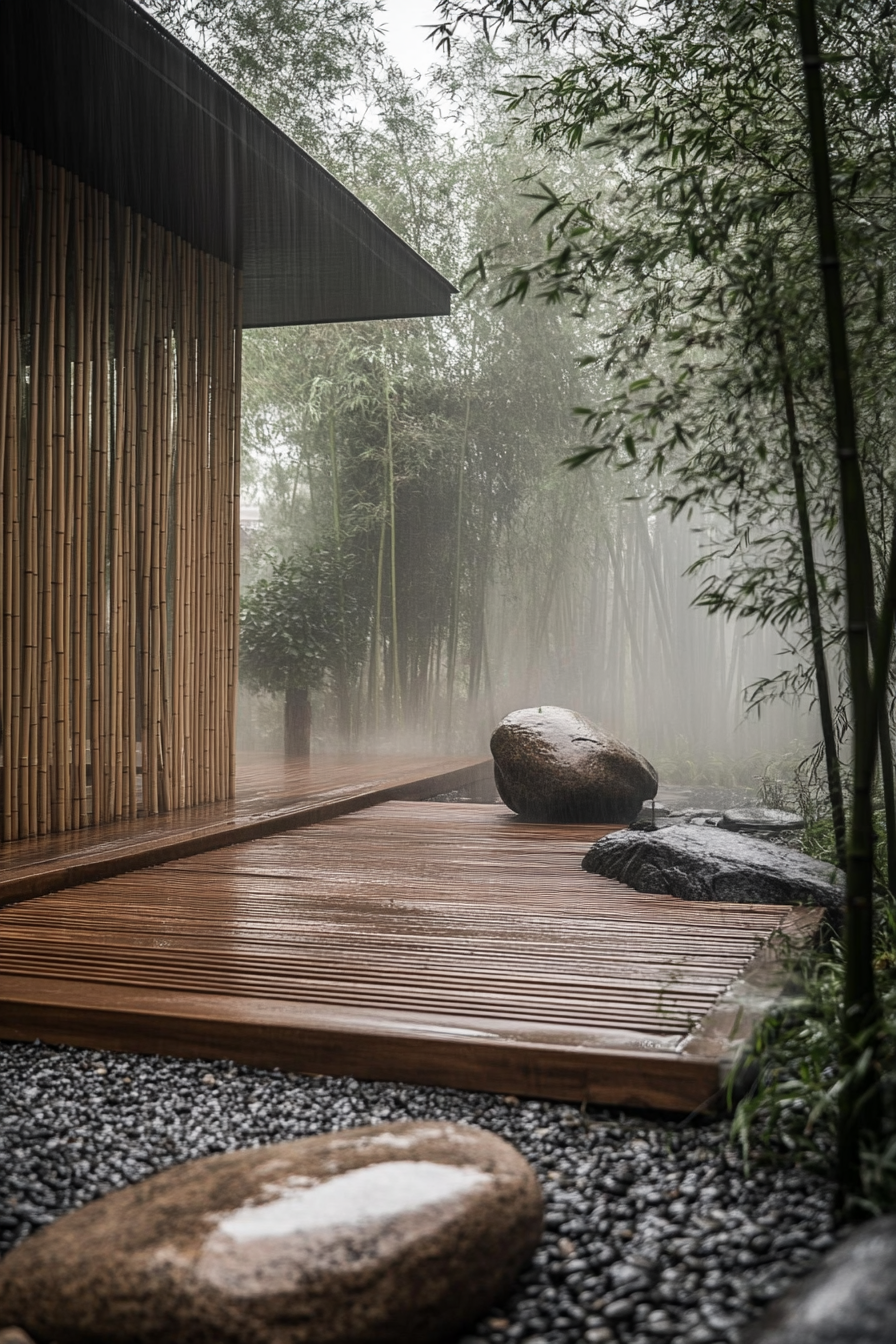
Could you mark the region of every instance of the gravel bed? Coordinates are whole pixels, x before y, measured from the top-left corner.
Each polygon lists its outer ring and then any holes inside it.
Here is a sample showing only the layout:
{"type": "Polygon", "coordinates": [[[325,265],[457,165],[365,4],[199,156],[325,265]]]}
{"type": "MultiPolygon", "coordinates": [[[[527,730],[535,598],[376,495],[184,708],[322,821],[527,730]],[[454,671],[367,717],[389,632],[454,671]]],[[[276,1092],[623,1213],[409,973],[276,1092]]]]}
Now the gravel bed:
{"type": "Polygon", "coordinates": [[[801,1170],[745,1172],[723,1122],[693,1123],[443,1089],[288,1074],[214,1062],[194,1062],[36,1045],[0,1045],[0,1253],[69,1209],[188,1158],[364,1124],[426,1117],[473,1123],[509,1139],[535,1166],[543,1183],[547,1210],[545,1239],[511,1299],[498,1305],[462,1343],[643,1344],[664,1339],[676,1344],[711,1344],[737,1340],[742,1327],[833,1244],[830,1187],[801,1170]]]}

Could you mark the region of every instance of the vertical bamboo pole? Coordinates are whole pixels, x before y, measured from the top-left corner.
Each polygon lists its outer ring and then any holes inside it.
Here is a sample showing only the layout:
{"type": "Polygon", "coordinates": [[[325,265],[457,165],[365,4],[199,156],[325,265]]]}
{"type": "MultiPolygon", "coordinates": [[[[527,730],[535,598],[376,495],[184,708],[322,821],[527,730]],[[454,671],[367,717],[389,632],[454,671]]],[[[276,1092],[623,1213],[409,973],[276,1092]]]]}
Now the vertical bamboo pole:
{"type": "Polygon", "coordinates": [[[109,505],[110,519],[109,560],[110,578],[109,617],[109,683],[111,724],[108,738],[111,768],[108,809],[108,817],[116,819],[122,816],[124,779],[123,749],[125,720],[125,658],[124,639],[125,599],[124,595],[125,571],[123,531],[125,524],[123,510],[127,407],[125,371],[129,322],[132,248],[131,241],[132,223],[130,209],[116,211],[115,228],[116,284],[117,296],[114,314],[114,394],[113,398],[114,436],[109,505]]]}
{"type": "Polygon", "coordinates": [[[43,365],[38,413],[39,425],[38,441],[40,446],[38,463],[40,500],[38,513],[39,537],[38,595],[39,599],[38,635],[39,643],[38,797],[38,834],[46,834],[52,827],[51,805],[52,703],[54,661],[53,656],[54,539],[53,530],[54,476],[55,350],[56,342],[58,239],[59,227],[58,186],[56,170],[45,164],[47,225],[46,242],[47,265],[43,272],[45,284],[38,300],[45,311],[43,365]]]}
{"type": "Polygon", "coordinates": [[[0,808],[0,841],[14,838],[13,781],[17,772],[16,729],[13,707],[12,628],[13,588],[15,581],[13,550],[13,532],[17,510],[17,498],[11,487],[13,475],[12,460],[19,448],[15,439],[16,417],[10,413],[16,390],[12,375],[17,337],[14,290],[17,298],[18,285],[12,253],[14,182],[11,146],[5,137],[0,137],[0,493],[0,577],[0,587],[3,643],[0,658],[0,715],[2,719],[2,804],[0,808]]]}
{"type": "Polygon", "coordinates": [[[127,648],[126,665],[127,690],[125,706],[126,714],[125,764],[127,784],[127,815],[132,818],[137,816],[139,804],[137,765],[137,704],[138,682],[137,655],[137,493],[137,441],[139,426],[137,375],[137,352],[139,340],[144,256],[144,223],[138,216],[132,234],[134,253],[132,261],[132,290],[130,298],[130,323],[126,353],[127,364],[125,381],[127,394],[127,414],[125,460],[125,575],[127,648]]]}
{"type": "Polygon", "coordinates": [[[219,386],[220,368],[220,342],[219,338],[220,312],[219,265],[214,259],[207,259],[206,272],[209,288],[208,304],[209,374],[209,412],[207,470],[207,495],[208,529],[206,655],[207,683],[208,800],[218,800],[218,670],[219,652],[216,645],[217,629],[219,539],[218,534],[218,449],[221,435],[219,386]]]}
{"type": "Polygon", "coordinates": [[[186,275],[185,246],[179,239],[174,245],[172,261],[174,269],[173,319],[175,360],[171,363],[175,377],[174,402],[172,482],[173,496],[173,532],[171,556],[172,634],[171,807],[182,807],[185,801],[183,773],[184,691],[184,607],[187,589],[184,579],[186,549],[184,536],[186,390],[188,354],[183,317],[183,292],[186,275]]]}
{"type": "Polygon", "coordinates": [[[91,587],[90,610],[91,642],[91,745],[92,819],[95,824],[109,818],[112,783],[111,730],[107,612],[111,591],[107,589],[107,570],[109,515],[109,463],[110,413],[111,224],[109,199],[93,192],[95,222],[94,233],[97,272],[96,315],[92,353],[93,362],[91,436],[91,587]]]}
{"type": "Polygon", "coordinates": [[[4,530],[3,544],[9,558],[7,571],[10,575],[11,603],[8,620],[4,620],[4,658],[9,674],[9,720],[12,730],[9,761],[11,825],[10,838],[18,838],[22,832],[21,815],[22,786],[21,773],[22,747],[22,652],[23,632],[21,616],[23,555],[21,545],[20,449],[21,383],[19,344],[22,322],[21,193],[12,193],[12,183],[21,181],[25,157],[20,145],[12,145],[10,159],[11,191],[10,261],[12,307],[10,332],[11,354],[9,369],[10,390],[7,405],[7,436],[10,446],[7,461],[5,494],[7,503],[13,510],[10,527],[4,530]]]}
{"type": "Polygon", "coordinates": [[[233,349],[230,448],[232,469],[231,476],[231,513],[229,530],[232,540],[231,585],[230,682],[229,708],[230,712],[230,732],[228,797],[234,797],[236,789],[236,723],[239,665],[240,557],[240,480],[241,458],[240,430],[241,412],[242,304],[242,273],[234,272],[233,349]]]}
{"type": "Polygon", "coordinates": [[[38,491],[37,471],[40,391],[42,379],[41,350],[41,304],[44,221],[43,163],[36,155],[28,154],[27,165],[33,185],[33,195],[29,206],[33,252],[30,258],[30,300],[27,318],[30,326],[30,389],[25,466],[25,498],[23,546],[24,576],[22,604],[23,638],[23,715],[21,753],[21,786],[23,793],[23,813],[24,835],[36,835],[38,826],[37,800],[38,796],[37,758],[38,682],[37,497],[38,491]]]}
{"type": "Polygon", "coordinates": [[[160,313],[161,335],[158,348],[160,376],[158,412],[158,436],[155,510],[160,523],[154,540],[153,599],[157,623],[157,679],[159,752],[159,808],[165,812],[171,807],[170,786],[171,767],[170,728],[170,671],[168,637],[168,609],[167,605],[172,451],[171,427],[172,333],[172,235],[159,231],[159,255],[162,280],[160,313]]]}
{"type": "Polygon", "coordinates": [[[146,272],[139,272],[138,321],[132,354],[136,394],[135,452],[132,465],[135,484],[133,492],[135,551],[133,560],[136,633],[134,649],[134,675],[140,691],[135,697],[135,737],[140,736],[142,767],[142,800],[144,816],[157,812],[153,743],[154,731],[151,702],[151,658],[152,654],[151,601],[151,538],[155,521],[152,510],[152,456],[154,387],[155,325],[154,229],[151,224],[147,225],[146,272]]]}
{"type": "Polygon", "coordinates": [[[221,347],[219,396],[221,433],[218,451],[219,467],[219,605],[217,642],[218,646],[218,687],[219,705],[218,750],[219,798],[227,798],[229,789],[230,721],[229,633],[231,606],[230,600],[232,543],[228,529],[230,506],[230,479],[232,468],[232,442],[230,418],[232,375],[232,270],[222,261],[219,265],[220,322],[219,338],[221,347]]]}
{"type": "Polygon", "coordinates": [[[198,453],[198,360],[197,350],[198,302],[197,255],[184,245],[185,275],[182,286],[184,342],[186,353],[182,370],[186,375],[184,443],[185,451],[182,523],[185,550],[183,624],[184,643],[182,692],[184,711],[183,765],[185,805],[191,806],[198,802],[197,782],[198,722],[196,650],[197,606],[198,592],[196,567],[197,501],[196,480],[198,453]]]}
{"type": "Polygon", "coordinates": [[[11,690],[12,686],[10,629],[13,578],[9,543],[15,509],[8,488],[7,458],[13,451],[13,437],[8,433],[7,408],[12,389],[10,375],[12,332],[12,299],[13,279],[10,253],[12,226],[12,191],[11,158],[5,136],[0,138],[0,530],[0,618],[4,644],[0,655],[0,751],[2,755],[2,786],[0,790],[0,841],[12,838],[12,779],[13,775],[11,690]]]}
{"type": "Polygon", "coordinates": [[[72,797],[71,826],[80,828],[86,803],[86,782],[84,736],[86,709],[81,697],[87,681],[85,629],[86,623],[86,574],[85,445],[87,421],[85,355],[90,278],[86,269],[85,208],[85,187],[76,180],[73,184],[73,219],[74,235],[73,260],[76,282],[73,296],[75,345],[73,366],[71,455],[72,461],[71,525],[67,535],[72,591],[72,638],[71,647],[72,689],[71,712],[72,797]]]}
{"type": "Polygon", "coordinates": [[[209,593],[209,502],[208,493],[210,349],[210,290],[208,257],[199,256],[198,265],[201,286],[199,311],[198,380],[199,394],[197,444],[199,451],[198,472],[197,523],[198,619],[197,623],[198,645],[196,657],[197,677],[196,697],[198,713],[197,733],[199,758],[196,764],[199,778],[197,801],[205,802],[210,798],[209,723],[209,593]]]}
{"type": "Polygon", "coordinates": [[[152,248],[151,253],[153,295],[152,312],[153,336],[151,355],[152,393],[150,401],[150,415],[148,493],[147,513],[153,520],[147,557],[149,586],[148,595],[150,636],[148,705],[149,715],[149,731],[144,730],[144,784],[146,779],[146,757],[151,759],[153,812],[158,813],[161,806],[160,750],[162,745],[161,730],[161,693],[160,562],[160,544],[164,526],[161,510],[164,376],[163,364],[165,336],[163,322],[164,295],[163,252],[163,232],[157,225],[151,225],[152,248]]]}
{"type": "Polygon", "coordinates": [[[52,664],[51,681],[53,788],[52,806],[49,820],[52,829],[62,831],[71,826],[69,759],[69,634],[70,570],[67,564],[70,487],[67,446],[68,396],[66,294],[69,187],[68,174],[62,169],[55,169],[57,227],[56,242],[56,273],[53,363],[52,441],[53,471],[52,489],[48,485],[48,497],[51,501],[52,529],[49,539],[52,546],[51,619],[52,639],[49,655],[52,664]]]}

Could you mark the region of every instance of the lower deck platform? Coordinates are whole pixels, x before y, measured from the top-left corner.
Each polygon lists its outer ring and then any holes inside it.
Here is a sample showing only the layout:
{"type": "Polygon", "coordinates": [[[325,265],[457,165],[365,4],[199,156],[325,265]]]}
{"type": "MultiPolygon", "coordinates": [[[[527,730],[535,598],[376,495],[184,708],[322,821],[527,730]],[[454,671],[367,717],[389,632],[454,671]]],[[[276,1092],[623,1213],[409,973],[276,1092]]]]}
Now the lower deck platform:
{"type": "Polygon", "coordinates": [[[235,1061],[302,1072],[351,1075],[572,1100],[689,1111],[713,1107],[732,1055],[780,988],[771,942],[775,934],[803,935],[816,924],[817,912],[781,907],[695,903],[642,893],[582,871],[581,858],[590,842],[613,827],[528,825],[499,805],[390,801],[292,830],[26,900],[0,911],[0,1037],[235,1061]]]}

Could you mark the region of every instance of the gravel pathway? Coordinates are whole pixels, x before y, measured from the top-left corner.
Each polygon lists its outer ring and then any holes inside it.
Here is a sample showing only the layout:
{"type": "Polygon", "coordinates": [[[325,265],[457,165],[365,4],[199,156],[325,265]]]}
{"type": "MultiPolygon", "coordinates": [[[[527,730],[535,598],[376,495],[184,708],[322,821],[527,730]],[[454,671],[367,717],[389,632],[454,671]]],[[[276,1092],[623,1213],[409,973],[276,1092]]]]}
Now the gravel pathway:
{"type": "Polygon", "coordinates": [[[723,1123],[684,1123],[658,1119],[452,1090],[293,1075],[245,1067],[32,1045],[0,1045],[0,1253],[68,1209],[178,1162],[201,1155],[358,1125],[404,1119],[435,1118],[474,1123],[507,1138],[534,1164],[544,1185],[547,1206],[545,1239],[513,1298],[498,1305],[462,1343],[643,1344],[659,1340],[690,1344],[736,1341],[742,1326],[833,1244],[830,1188],[802,1171],[745,1173],[723,1123]]]}

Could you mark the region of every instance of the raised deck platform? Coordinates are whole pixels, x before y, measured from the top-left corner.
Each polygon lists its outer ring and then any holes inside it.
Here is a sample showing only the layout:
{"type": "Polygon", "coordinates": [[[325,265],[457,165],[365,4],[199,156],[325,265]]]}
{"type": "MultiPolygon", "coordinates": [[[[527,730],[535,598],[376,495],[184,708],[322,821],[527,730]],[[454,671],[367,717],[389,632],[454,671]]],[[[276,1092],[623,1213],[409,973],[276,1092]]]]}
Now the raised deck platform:
{"type": "Polygon", "coordinates": [[[777,991],[778,978],[767,943],[774,933],[802,934],[815,925],[818,912],[779,907],[692,903],[646,894],[581,871],[581,855],[603,827],[524,824],[500,806],[392,801],[279,834],[29,900],[0,912],[0,1036],[128,1050],[223,1058],[305,1072],[345,1074],[566,1099],[690,1111],[713,1106],[731,1056],[777,991]]]}
{"type": "Polygon", "coordinates": [[[241,753],[237,759],[236,798],[154,816],[121,821],[43,837],[0,844],[0,906],[74,885],[108,877],[320,821],[391,799],[420,799],[457,789],[495,788],[491,757],[420,757],[407,755],[323,756],[304,761],[286,760],[278,753],[241,753]]]}

